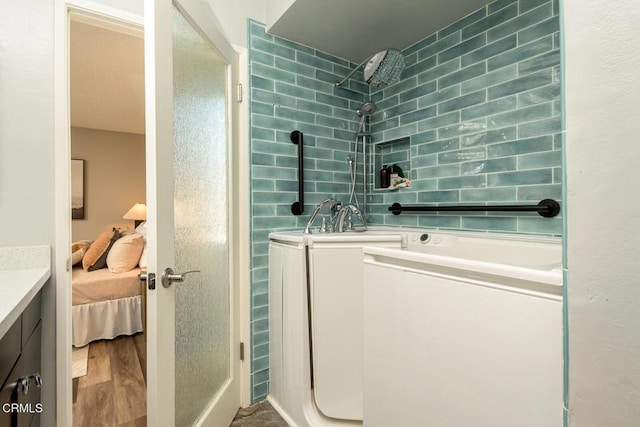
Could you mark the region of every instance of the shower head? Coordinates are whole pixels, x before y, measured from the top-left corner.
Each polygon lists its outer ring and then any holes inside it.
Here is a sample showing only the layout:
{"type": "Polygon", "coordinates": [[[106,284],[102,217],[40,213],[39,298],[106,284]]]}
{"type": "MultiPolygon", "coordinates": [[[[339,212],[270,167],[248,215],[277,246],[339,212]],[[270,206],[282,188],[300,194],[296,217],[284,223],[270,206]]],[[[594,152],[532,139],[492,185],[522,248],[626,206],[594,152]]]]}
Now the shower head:
{"type": "Polygon", "coordinates": [[[405,66],[404,58],[401,52],[396,49],[389,49],[378,52],[359,65],[346,76],[342,81],[334,83],[336,87],[339,87],[361,67],[365,64],[364,75],[365,81],[370,85],[376,87],[383,87],[394,83],[399,80],[400,75],[405,66]]]}
{"type": "Polygon", "coordinates": [[[395,49],[389,49],[377,53],[371,57],[365,65],[364,74],[365,81],[370,85],[376,87],[382,87],[389,85],[398,81],[401,73],[405,65],[403,56],[401,52],[395,49]]]}
{"type": "Polygon", "coordinates": [[[360,108],[356,110],[356,113],[360,116],[371,116],[377,109],[377,108],[376,104],[372,101],[366,101],[360,108]]]}

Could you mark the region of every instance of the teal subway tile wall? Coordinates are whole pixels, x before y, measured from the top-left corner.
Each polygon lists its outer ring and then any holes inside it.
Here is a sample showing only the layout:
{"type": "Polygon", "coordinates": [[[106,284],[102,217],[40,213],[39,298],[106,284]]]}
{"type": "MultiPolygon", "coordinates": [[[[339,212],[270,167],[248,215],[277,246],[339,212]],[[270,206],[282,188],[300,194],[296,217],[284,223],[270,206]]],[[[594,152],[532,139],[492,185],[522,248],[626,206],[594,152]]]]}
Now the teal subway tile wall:
{"type": "Polygon", "coordinates": [[[368,96],[368,86],[355,79],[349,83],[349,90],[334,87],[334,83],[358,65],[265,33],[265,25],[249,20],[248,38],[250,75],[251,211],[251,263],[252,402],[264,400],[268,392],[269,345],[268,338],[268,233],[275,230],[302,228],[316,204],[330,196],[344,201],[349,192],[349,172],[347,160],[359,119],[355,112],[368,96]],[[297,161],[297,146],[290,141],[290,133],[295,130],[301,131],[304,136],[305,208],[302,216],[291,215],[291,204],[298,200],[297,161]]]}
{"type": "Polygon", "coordinates": [[[408,64],[400,81],[383,89],[372,91],[370,97],[382,107],[372,116],[373,173],[369,178],[369,221],[373,224],[413,226],[555,235],[561,234],[561,218],[543,218],[534,213],[513,215],[508,214],[464,215],[447,214],[389,215],[388,208],[393,202],[421,204],[454,204],[459,203],[492,204],[536,203],[545,198],[561,199],[561,166],[560,53],[555,39],[559,33],[558,0],[498,0],[404,50],[408,64]],[[412,188],[392,191],[380,189],[378,176],[382,161],[386,164],[395,144],[399,153],[406,152],[408,138],[410,155],[409,162],[400,158],[398,163],[412,180],[412,188]]]}
{"type": "Polygon", "coordinates": [[[349,178],[347,160],[359,119],[355,112],[365,100],[373,100],[379,106],[371,121],[370,156],[368,218],[370,224],[557,235],[561,233],[561,218],[543,218],[535,214],[453,214],[391,215],[386,208],[395,202],[410,204],[458,203],[489,204],[535,203],[544,198],[561,199],[561,160],[562,134],[560,114],[559,0],[498,0],[405,49],[406,67],[398,83],[376,91],[363,84],[361,71],[348,79],[349,90],[335,88],[333,84],[359,65],[265,33],[264,25],[250,20],[248,34],[250,78],[251,212],[252,402],[266,398],[269,378],[268,259],[268,233],[274,230],[303,228],[314,205],[327,197],[348,200],[349,178]],[[301,130],[305,139],[305,213],[301,216],[291,215],[291,204],[297,200],[297,148],[289,139],[292,130],[301,130]],[[378,189],[381,164],[399,164],[412,181],[412,188],[393,191],[378,189]]]}

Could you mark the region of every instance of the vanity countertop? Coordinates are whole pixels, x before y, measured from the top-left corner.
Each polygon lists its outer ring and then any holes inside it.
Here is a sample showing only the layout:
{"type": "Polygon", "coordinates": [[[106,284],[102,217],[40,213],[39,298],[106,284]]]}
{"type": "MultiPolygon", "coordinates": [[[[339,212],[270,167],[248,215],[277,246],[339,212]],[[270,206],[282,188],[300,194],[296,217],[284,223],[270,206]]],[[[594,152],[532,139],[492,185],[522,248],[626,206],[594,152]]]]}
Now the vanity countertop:
{"type": "Polygon", "coordinates": [[[50,276],[50,246],[30,246],[28,247],[6,247],[0,248],[0,338],[6,333],[47,281],[50,276]]]}

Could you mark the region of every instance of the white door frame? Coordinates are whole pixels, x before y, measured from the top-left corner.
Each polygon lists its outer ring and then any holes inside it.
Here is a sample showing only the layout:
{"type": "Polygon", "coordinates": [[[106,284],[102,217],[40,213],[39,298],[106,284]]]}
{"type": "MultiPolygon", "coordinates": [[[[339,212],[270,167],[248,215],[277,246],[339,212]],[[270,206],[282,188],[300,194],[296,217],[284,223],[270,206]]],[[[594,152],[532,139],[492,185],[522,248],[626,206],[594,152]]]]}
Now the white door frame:
{"type": "Polygon", "coordinates": [[[252,397],[251,382],[251,362],[252,358],[251,337],[251,307],[250,244],[251,240],[250,225],[250,175],[249,171],[250,157],[249,130],[249,94],[248,49],[233,46],[239,53],[239,81],[244,89],[243,100],[240,105],[238,135],[239,146],[237,152],[239,165],[247,165],[238,171],[238,192],[237,198],[238,204],[238,229],[239,247],[238,260],[239,264],[238,273],[238,279],[240,286],[240,337],[245,349],[244,360],[241,364],[241,401],[242,407],[250,406],[252,397]]]}
{"type": "Polygon", "coordinates": [[[103,16],[106,22],[116,20],[142,25],[141,17],[116,9],[84,0],[55,0],[54,15],[54,115],[55,131],[54,135],[55,157],[55,216],[56,236],[55,251],[56,291],[56,426],[72,426],[72,372],[71,368],[72,324],[71,316],[72,298],[70,263],[71,247],[71,223],[69,211],[71,205],[70,186],[70,162],[71,156],[70,133],[70,90],[69,49],[70,13],[97,18],[103,16]]]}
{"type": "MultiPolygon", "coordinates": [[[[69,209],[71,205],[70,184],[70,161],[71,157],[70,124],[69,15],[73,13],[96,18],[102,17],[107,21],[122,21],[142,27],[144,19],[138,15],[87,0],[54,0],[54,141],[55,153],[54,160],[55,180],[54,184],[56,241],[54,255],[56,286],[56,409],[56,426],[72,427],[72,371],[71,364],[72,324],[71,315],[72,299],[70,262],[71,248],[71,225],[69,209]]],[[[250,301],[250,246],[246,242],[250,242],[249,225],[249,174],[248,166],[239,171],[238,218],[238,231],[240,248],[238,252],[240,297],[240,340],[245,343],[245,359],[241,366],[241,406],[249,406],[251,399],[250,301]]],[[[240,164],[248,165],[249,151],[247,126],[248,108],[245,101],[240,113],[238,154],[240,164]]],[[[243,49],[240,53],[240,82],[247,88],[246,59],[248,54],[243,49]]]]}

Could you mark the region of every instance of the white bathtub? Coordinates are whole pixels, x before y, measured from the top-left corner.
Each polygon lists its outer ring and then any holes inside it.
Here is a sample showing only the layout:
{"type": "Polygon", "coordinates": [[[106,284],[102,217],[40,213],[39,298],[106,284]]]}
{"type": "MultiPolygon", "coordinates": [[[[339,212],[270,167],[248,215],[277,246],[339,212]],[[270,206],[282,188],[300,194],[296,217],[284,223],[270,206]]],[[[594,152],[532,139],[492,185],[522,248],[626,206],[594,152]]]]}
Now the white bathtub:
{"type": "Polygon", "coordinates": [[[562,260],[560,239],[527,237],[508,235],[430,232],[406,233],[406,244],[400,249],[364,247],[363,331],[364,425],[368,427],[385,426],[445,425],[449,427],[464,427],[478,424],[497,427],[518,425],[522,427],[561,426],[563,391],[562,316],[562,260]]]}
{"type": "Polygon", "coordinates": [[[301,427],[345,427],[361,426],[363,409],[362,394],[362,299],[363,289],[362,266],[362,246],[367,245],[399,249],[402,245],[402,236],[396,229],[388,231],[354,232],[304,235],[299,232],[270,233],[269,262],[270,364],[270,390],[268,398],[290,425],[301,427]]]}
{"type": "Polygon", "coordinates": [[[270,234],[270,401],[292,426],[309,427],[446,425],[450,427],[473,425],[477,417],[486,417],[492,427],[511,425],[527,426],[542,420],[530,408],[552,414],[543,422],[561,420],[562,380],[562,280],[560,239],[500,234],[472,233],[378,227],[366,232],[303,235],[299,232],[274,233],[270,234]],[[514,365],[495,356],[496,351],[525,360],[540,382],[533,382],[514,365]],[[495,407],[501,397],[511,404],[510,408],[495,407]],[[434,344],[445,351],[435,355],[429,348],[434,344]],[[532,388],[528,391],[515,390],[519,382],[532,388]],[[508,367],[513,376],[500,374],[500,370],[508,367]],[[456,395],[455,402],[446,400],[449,392],[456,395]],[[513,418],[524,413],[531,421],[513,418]],[[494,414],[504,414],[506,421],[494,418],[494,414]],[[425,416],[423,409],[438,406],[425,416]],[[451,357],[452,352],[469,358],[451,357]],[[446,418],[457,413],[459,418],[446,418]]]}

